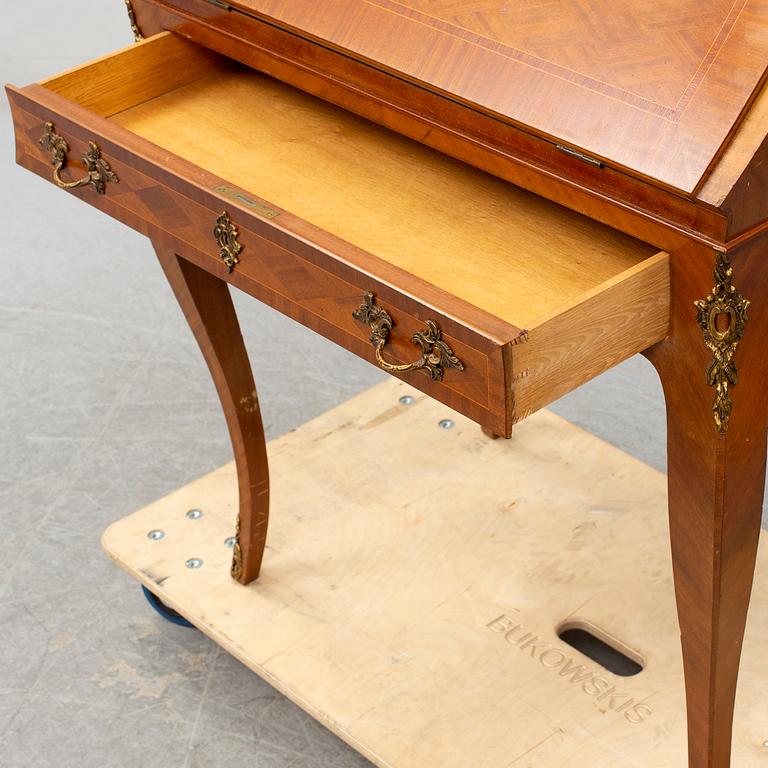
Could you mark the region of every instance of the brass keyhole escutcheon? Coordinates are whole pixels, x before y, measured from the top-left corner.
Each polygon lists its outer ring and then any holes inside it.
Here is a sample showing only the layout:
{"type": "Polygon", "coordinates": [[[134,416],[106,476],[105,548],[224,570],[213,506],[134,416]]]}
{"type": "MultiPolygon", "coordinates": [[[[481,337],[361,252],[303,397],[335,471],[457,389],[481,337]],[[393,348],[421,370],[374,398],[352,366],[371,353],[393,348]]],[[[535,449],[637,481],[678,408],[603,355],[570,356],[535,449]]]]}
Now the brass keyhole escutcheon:
{"type": "Polygon", "coordinates": [[[218,217],[213,231],[214,237],[219,248],[219,253],[220,257],[226,266],[229,274],[240,261],[239,256],[243,248],[238,239],[239,235],[238,230],[227,211],[223,211],[218,217]]]}

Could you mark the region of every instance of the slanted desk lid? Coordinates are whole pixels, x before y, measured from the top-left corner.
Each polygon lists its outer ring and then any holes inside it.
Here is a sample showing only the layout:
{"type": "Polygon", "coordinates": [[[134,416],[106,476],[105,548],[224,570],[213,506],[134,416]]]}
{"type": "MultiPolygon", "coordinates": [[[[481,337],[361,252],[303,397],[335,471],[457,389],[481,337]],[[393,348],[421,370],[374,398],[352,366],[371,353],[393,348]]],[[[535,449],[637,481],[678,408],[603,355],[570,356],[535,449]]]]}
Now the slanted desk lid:
{"type": "Polygon", "coordinates": [[[224,3],[362,59],[562,143],[688,194],[697,192],[760,85],[768,66],[768,0],[540,0],[371,0],[230,0],[224,3]]]}

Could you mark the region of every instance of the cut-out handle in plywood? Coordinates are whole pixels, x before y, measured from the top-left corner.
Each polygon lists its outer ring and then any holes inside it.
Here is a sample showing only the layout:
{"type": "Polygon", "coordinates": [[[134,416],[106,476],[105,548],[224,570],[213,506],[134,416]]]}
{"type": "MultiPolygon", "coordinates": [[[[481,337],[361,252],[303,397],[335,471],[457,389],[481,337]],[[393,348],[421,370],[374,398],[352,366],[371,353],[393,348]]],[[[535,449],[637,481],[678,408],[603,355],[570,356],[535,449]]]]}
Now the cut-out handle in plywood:
{"type": "Polygon", "coordinates": [[[615,640],[592,625],[585,622],[571,622],[559,627],[557,634],[560,639],[610,672],[623,677],[635,676],[643,671],[644,665],[642,658],[623,644],[615,640]]]}

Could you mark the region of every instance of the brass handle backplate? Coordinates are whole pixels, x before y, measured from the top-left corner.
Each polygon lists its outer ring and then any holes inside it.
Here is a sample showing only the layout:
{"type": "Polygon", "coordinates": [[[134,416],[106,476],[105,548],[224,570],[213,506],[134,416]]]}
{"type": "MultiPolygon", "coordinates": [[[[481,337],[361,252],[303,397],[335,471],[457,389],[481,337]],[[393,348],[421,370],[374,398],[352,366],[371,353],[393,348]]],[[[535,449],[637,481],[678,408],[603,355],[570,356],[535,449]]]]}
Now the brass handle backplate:
{"type": "Polygon", "coordinates": [[[63,137],[55,133],[53,122],[46,122],[45,131],[39,142],[40,146],[51,154],[51,163],[54,168],[53,179],[57,186],[64,189],[72,189],[90,185],[94,186],[98,194],[105,194],[107,181],[117,183],[119,179],[106,160],[102,157],[100,147],[93,141],[89,141],[89,148],[83,156],[83,161],[88,175],[74,181],[67,182],[62,179],[61,174],[68,161],[69,145],[63,137]]]}
{"type": "Polygon", "coordinates": [[[367,292],[360,307],[351,314],[359,321],[368,325],[370,329],[370,340],[375,349],[377,364],[385,371],[397,373],[421,369],[428,373],[433,380],[442,381],[445,367],[464,371],[464,365],[453,353],[452,349],[442,338],[442,333],[438,325],[432,320],[426,320],[426,329],[413,334],[412,340],[421,350],[421,358],[412,363],[406,364],[394,364],[384,359],[383,352],[390,332],[394,324],[390,315],[382,308],[376,305],[375,297],[372,292],[367,292]]]}

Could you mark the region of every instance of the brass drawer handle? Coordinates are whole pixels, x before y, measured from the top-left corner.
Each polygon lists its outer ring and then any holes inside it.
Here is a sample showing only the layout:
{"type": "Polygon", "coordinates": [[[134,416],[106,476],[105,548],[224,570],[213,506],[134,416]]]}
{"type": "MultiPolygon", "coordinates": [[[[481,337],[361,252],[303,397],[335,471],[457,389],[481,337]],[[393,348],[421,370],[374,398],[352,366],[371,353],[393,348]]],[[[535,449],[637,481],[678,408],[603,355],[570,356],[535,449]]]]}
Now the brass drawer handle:
{"type": "Polygon", "coordinates": [[[89,142],[89,148],[83,156],[83,160],[87,173],[86,177],[70,182],[64,181],[61,177],[61,173],[68,161],[69,146],[65,139],[54,132],[54,126],[52,122],[46,122],[45,131],[39,142],[40,146],[51,154],[51,163],[54,167],[53,179],[57,186],[63,189],[72,189],[90,185],[94,186],[98,194],[105,194],[107,181],[118,183],[119,179],[106,160],[102,158],[100,149],[94,141],[89,142]]]}
{"type": "Polygon", "coordinates": [[[390,372],[405,372],[420,369],[424,369],[434,381],[442,381],[445,367],[464,371],[464,365],[453,353],[452,349],[442,338],[442,333],[435,321],[427,320],[425,330],[414,333],[411,340],[421,348],[421,358],[410,364],[396,364],[386,361],[383,356],[384,347],[394,323],[390,315],[383,309],[376,305],[374,294],[367,291],[360,307],[351,314],[355,319],[368,325],[371,332],[370,339],[376,351],[376,361],[383,370],[390,372]]]}

